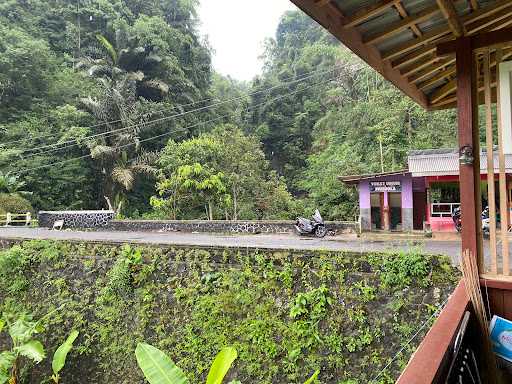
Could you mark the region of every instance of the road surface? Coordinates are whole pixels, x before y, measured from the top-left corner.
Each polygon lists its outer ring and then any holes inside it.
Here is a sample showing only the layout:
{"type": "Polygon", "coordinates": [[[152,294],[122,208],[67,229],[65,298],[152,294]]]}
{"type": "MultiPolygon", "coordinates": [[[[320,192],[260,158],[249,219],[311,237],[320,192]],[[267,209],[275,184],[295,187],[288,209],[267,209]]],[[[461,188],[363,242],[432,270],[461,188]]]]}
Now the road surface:
{"type": "MultiPolygon", "coordinates": [[[[163,233],[149,232],[95,231],[53,231],[41,228],[7,227],[0,227],[0,239],[42,239],[92,241],[98,242],[105,241],[110,242],[164,245],[195,245],[202,246],[286,249],[321,250],[364,252],[408,250],[416,246],[426,254],[439,254],[449,256],[454,264],[458,265],[461,251],[460,240],[417,239],[411,240],[400,238],[393,240],[378,240],[360,239],[353,235],[338,236],[321,239],[306,237],[301,237],[291,234],[224,234],[202,233],[168,232],[163,233]]],[[[488,262],[488,242],[484,241],[484,247],[486,262],[488,262]]],[[[512,255],[512,240],[510,249],[512,255]]]]}
{"type": "Polygon", "coordinates": [[[460,253],[460,241],[443,241],[430,239],[412,240],[401,239],[395,240],[374,241],[366,239],[359,239],[352,235],[333,237],[327,237],[323,239],[304,237],[288,234],[261,234],[257,235],[194,233],[172,232],[161,233],[106,231],[52,231],[40,228],[0,228],[0,239],[45,239],[91,241],[126,242],[133,243],[163,245],[183,245],[216,246],[285,249],[297,249],[312,250],[317,249],[361,252],[399,250],[407,250],[413,247],[419,247],[426,253],[447,255],[457,264],[460,253]]]}

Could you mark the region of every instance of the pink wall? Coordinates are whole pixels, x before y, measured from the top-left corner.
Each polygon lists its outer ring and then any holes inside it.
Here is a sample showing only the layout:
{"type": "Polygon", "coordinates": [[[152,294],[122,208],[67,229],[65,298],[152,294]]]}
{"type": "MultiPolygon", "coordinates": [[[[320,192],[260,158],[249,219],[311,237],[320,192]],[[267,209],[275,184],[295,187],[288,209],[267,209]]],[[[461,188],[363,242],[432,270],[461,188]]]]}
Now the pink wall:
{"type": "MultiPolygon", "coordinates": [[[[378,177],[370,181],[401,181],[402,190],[401,195],[401,202],[402,208],[413,208],[413,181],[410,175],[404,176],[396,176],[378,177]]],[[[369,209],[371,208],[369,180],[362,180],[359,184],[359,204],[361,209],[369,209]]],[[[384,197],[386,203],[387,201],[387,192],[384,197]]]]}
{"type": "Polygon", "coordinates": [[[432,232],[456,232],[455,225],[454,227],[453,219],[450,217],[431,217],[430,220],[430,225],[432,232]]]}

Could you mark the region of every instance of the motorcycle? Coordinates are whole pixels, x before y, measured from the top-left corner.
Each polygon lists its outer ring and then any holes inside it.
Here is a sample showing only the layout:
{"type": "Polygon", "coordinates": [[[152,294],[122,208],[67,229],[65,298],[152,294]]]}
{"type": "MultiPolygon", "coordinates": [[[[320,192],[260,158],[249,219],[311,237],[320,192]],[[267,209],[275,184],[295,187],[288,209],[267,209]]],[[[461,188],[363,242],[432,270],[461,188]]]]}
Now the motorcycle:
{"type": "Polygon", "coordinates": [[[461,211],[460,207],[456,207],[452,212],[452,219],[454,223],[456,231],[460,233],[462,229],[461,211]]]}
{"type": "MultiPolygon", "coordinates": [[[[489,211],[489,207],[486,207],[481,214],[481,218],[482,232],[484,236],[488,237],[490,233],[490,224],[489,211]]],[[[455,229],[460,233],[462,229],[462,225],[461,210],[459,206],[453,210],[452,215],[452,219],[455,225],[455,229]]]]}
{"type": "Polygon", "coordinates": [[[489,237],[490,235],[490,224],[489,207],[486,207],[482,213],[481,215],[482,225],[482,232],[485,237],[489,237]]]}
{"type": "Polygon", "coordinates": [[[298,217],[296,221],[295,227],[297,231],[300,235],[313,234],[317,237],[321,238],[325,237],[327,233],[327,229],[322,218],[320,213],[317,208],[311,220],[306,218],[298,217]]]}

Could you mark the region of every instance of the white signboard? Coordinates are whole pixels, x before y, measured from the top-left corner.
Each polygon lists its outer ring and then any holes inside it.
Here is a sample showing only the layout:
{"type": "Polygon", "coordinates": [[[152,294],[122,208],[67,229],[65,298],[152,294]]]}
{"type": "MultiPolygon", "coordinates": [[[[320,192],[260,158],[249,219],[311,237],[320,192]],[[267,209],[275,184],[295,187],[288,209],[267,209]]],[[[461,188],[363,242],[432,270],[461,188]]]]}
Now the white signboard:
{"type": "Polygon", "coordinates": [[[401,192],[401,182],[399,181],[382,181],[378,182],[370,182],[370,192],[401,192]]]}

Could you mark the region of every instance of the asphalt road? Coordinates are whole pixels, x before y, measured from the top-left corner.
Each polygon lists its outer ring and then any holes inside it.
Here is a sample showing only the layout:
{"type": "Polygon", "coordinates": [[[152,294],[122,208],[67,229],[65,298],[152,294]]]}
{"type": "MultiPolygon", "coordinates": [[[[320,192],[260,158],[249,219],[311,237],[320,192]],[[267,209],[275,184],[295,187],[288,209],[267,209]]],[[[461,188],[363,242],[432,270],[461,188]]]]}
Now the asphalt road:
{"type": "Polygon", "coordinates": [[[366,239],[359,239],[353,235],[330,237],[321,239],[282,234],[256,235],[193,233],[172,232],[160,233],[134,232],[99,231],[52,231],[40,228],[8,228],[2,227],[0,231],[0,239],[44,239],[94,241],[124,242],[145,244],[176,245],[220,246],[235,247],[286,249],[300,249],[309,250],[316,249],[353,251],[357,252],[403,250],[419,247],[426,253],[448,255],[457,265],[460,253],[460,241],[443,241],[430,239],[412,240],[400,239],[394,240],[374,241],[366,239]]]}

